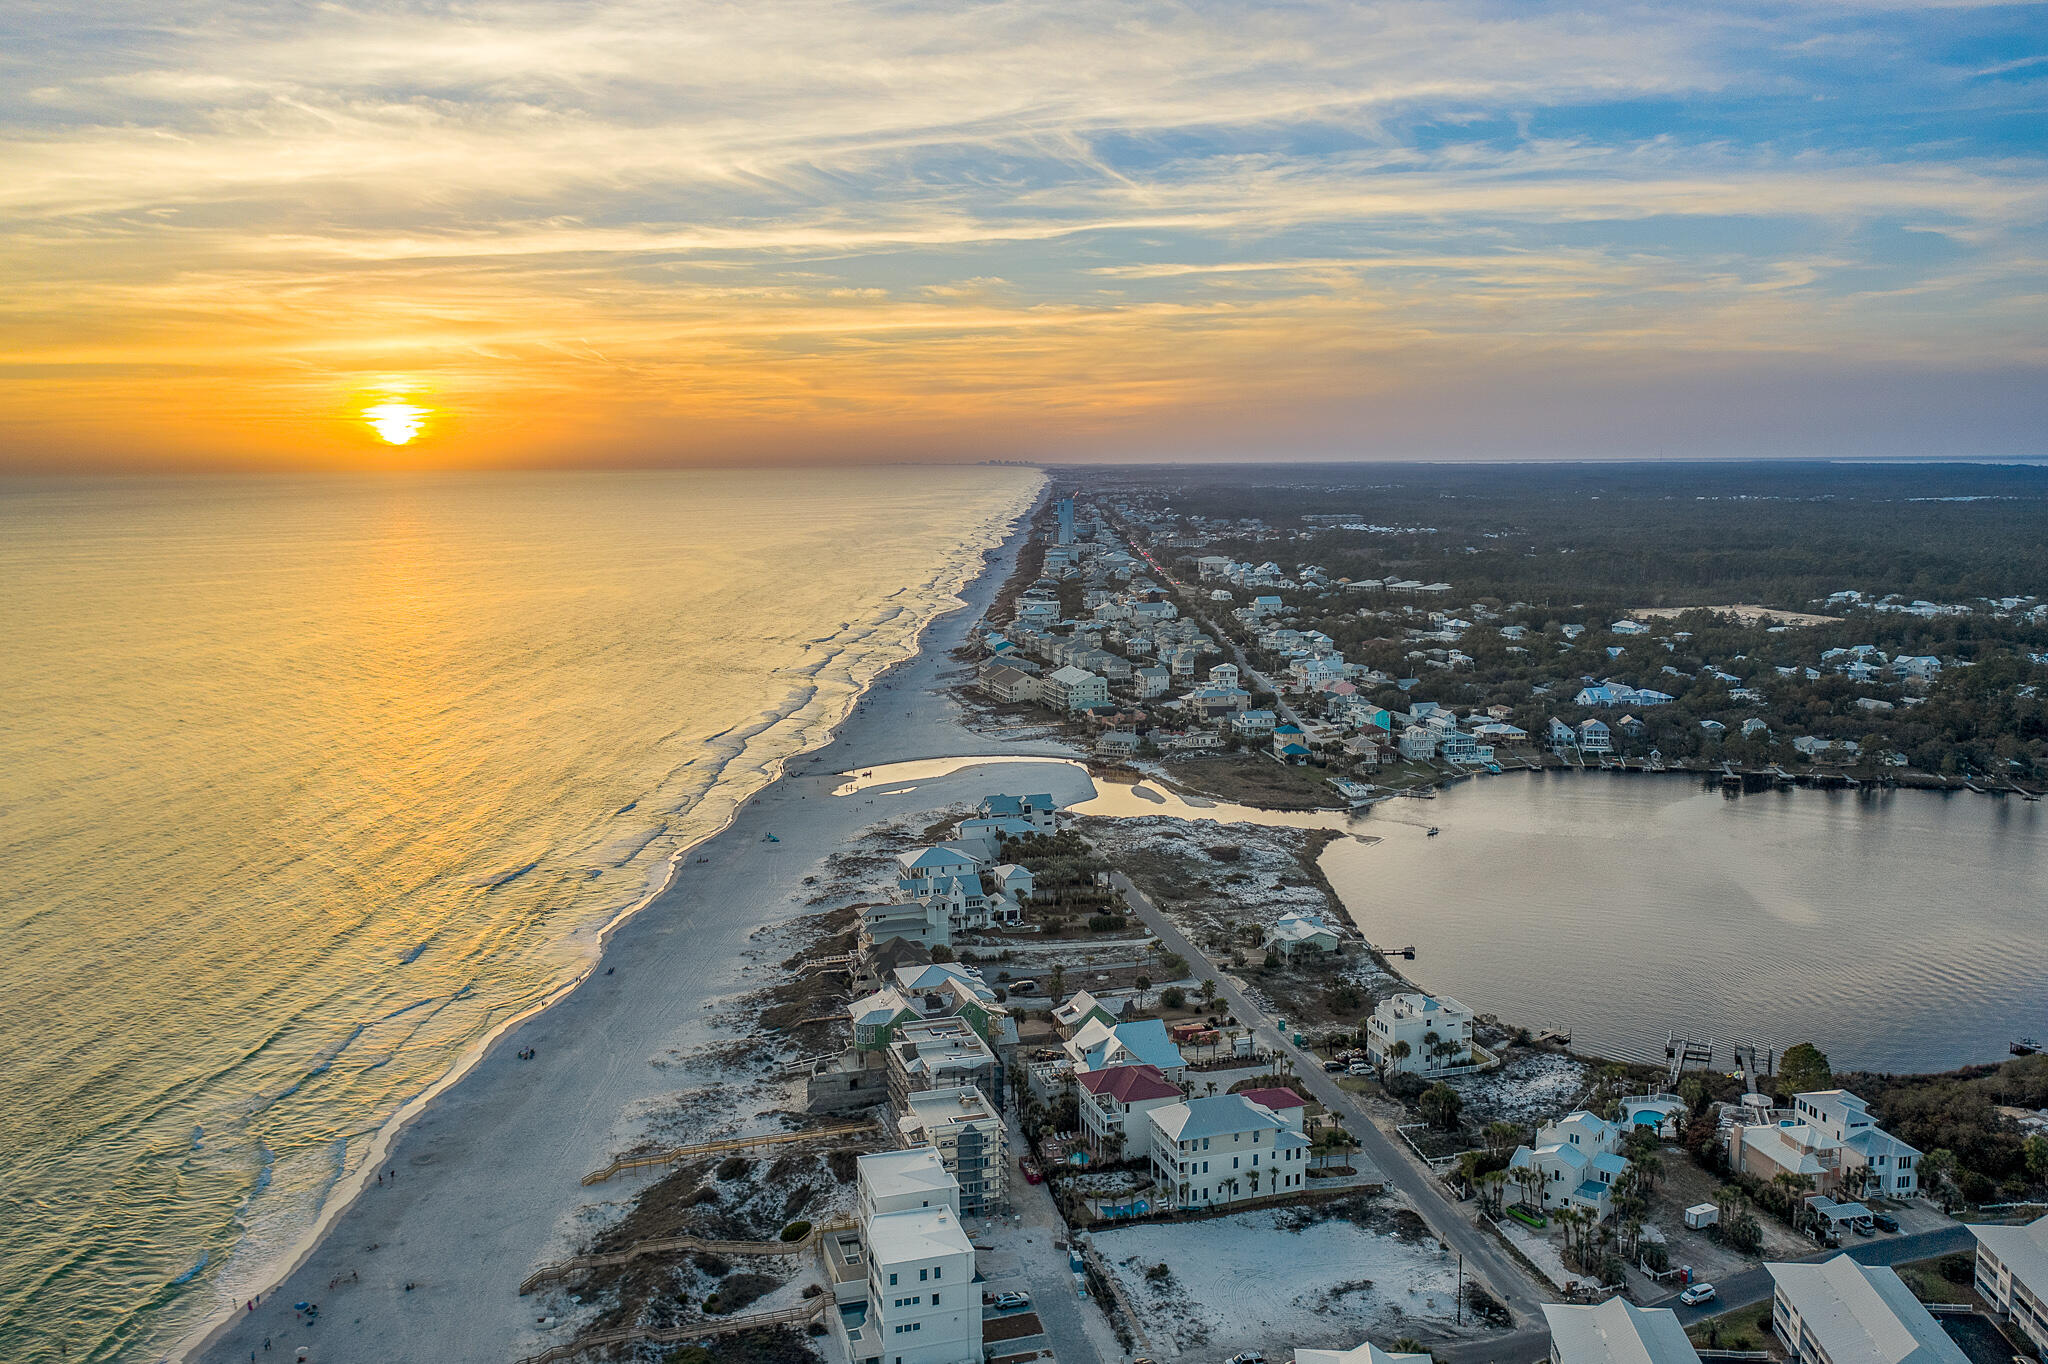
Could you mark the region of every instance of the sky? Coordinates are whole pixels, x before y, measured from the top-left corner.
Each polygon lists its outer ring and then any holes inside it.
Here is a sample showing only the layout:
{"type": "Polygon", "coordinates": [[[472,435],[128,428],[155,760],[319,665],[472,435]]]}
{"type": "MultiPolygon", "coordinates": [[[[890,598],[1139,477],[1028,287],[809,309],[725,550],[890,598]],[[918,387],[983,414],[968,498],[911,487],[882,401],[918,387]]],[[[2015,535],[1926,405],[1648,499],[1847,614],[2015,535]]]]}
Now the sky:
{"type": "Polygon", "coordinates": [[[2048,427],[2048,6],[1951,3],[1736,4],[907,2],[237,3],[0,1],[0,471],[750,464],[874,461],[2043,455],[2048,427]]]}

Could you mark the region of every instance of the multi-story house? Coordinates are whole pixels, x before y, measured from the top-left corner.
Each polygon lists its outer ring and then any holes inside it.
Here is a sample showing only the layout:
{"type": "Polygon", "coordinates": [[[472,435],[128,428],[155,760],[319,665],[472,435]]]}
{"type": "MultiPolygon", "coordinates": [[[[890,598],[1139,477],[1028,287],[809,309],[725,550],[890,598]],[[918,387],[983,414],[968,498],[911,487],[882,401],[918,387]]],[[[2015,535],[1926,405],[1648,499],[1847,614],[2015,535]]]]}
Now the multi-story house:
{"type": "Polygon", "coordinates": [[[2048,1359],[2048,1215],[2022,1226],[1973,1225],[1969,1229],[1977,1241],[1975,1284],[1978,1294],[2031,1344],[2040,1356],[2048,1359]]]}
{"type": "Polygon", "coordinates": [[[1854,1196],[1880,1196],[1899,1199],[1914,1197],[1918,1191],[1918,1165],[1922,1153],[1878,1127],[1864,1100],[1847,1090],[1837,1089],[1794,1095],[1793,1110],[1796,1117],[1840,1144],[1839,1174],[1842,1186],[1854,1196]]]}
{"type": "Polygon", "coordinates": [[[1147,1113],[1152,1170],[1159,1187],[1169,1191],[1173,1205],[1184,1209],[1223,1206],[1251,1198],[1297,1191],[1305,1185],[1310,1143],[1277,1115],[1237,1094],[1221,1094],[1168,1105],[1147,1113]]]}
{"type": "Polygon", "coordinates": [[[958,1192],[941,1167],[942,1184],[931,1179],[929,1166],[916,1179],[898,1179],[896,1168],[870,1178],[869,1163],[894,1161],[909,1152],[861,1157],[861,1247],[867,1263],[865,1309],[852,1319],[836,1313],[853,1364],[978,1364],[983,1355],[981,1302],[975,1287],[975,1251],[959,1221],[958,1192]]]}
{"type": "Polygon", "coordinates": [[[1098,1156],[1135,1160],[1149,1159],[1151,1129],[1147,1118],[1152,1111],[1183,1101],[1182,1090],[1153,1065],[1132,1064],[1081,1073],[1077,1083],[1079,1109],[1084,1136],[1089,1150],[1098,1156]]]}
{"type": "Polygon", "coordinates": [[[1765,1265],[1774,1282],[1772,1324],[1787,1352],[1788,1364],[1967,1364],[1967,1357],[1889,1267],[1860,1265],[1845,1254],[1820,1263],[1774,1263],[1765,1265]]]}
{"type": "Polygon", "coordinates": [[[1452,998],[1404,992],[1381,999],[1366,1022],[1368,1055],[1383,1074],[1402,1073],[1427,1075],[1470,1064],[1474,1013],[1452,998]]]}
{"type": "Polygon", "coordinates": [[[1003,1118],[978,1088],[970,1085],[912,1092],[906,1096],[906,1111],[898,1120],[898,1135],[907,1147],[928,1147],[938,1154],[943,1166],[958,1184],[960,1212],[976,1216],[1005,1206],[1006,1140],[1003,1118]]]}
{"type": "Polygon", "coordinates": [[[1564,1206],[1577,1207],[1603,1220],[1611,1213],[1613,1187],[1630,1163],[1620,1155],[1621,1128],[1581,1109],[1539,1128],[1534,1146],[1520,1146],[1511,1156],[1508,1167],[1519,1201],[1540,1210],[1564,1206]]]}

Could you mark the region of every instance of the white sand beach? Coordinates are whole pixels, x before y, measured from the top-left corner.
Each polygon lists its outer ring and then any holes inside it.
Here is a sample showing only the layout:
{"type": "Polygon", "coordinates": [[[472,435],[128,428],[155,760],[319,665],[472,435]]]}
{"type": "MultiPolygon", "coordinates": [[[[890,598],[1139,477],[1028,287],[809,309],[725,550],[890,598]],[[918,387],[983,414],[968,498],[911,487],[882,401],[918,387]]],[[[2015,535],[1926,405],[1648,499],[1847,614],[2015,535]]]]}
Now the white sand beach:
{"type": "MultiPolygon", "coordinates": [[[[505,1032],[479,1062],[401,1129],[377,1169],[397,1174],[359,1194],[253,1313],[241,1312],[185,1352],[199,1360],[291,1359],[302,1345],[321,1364],[513,1360],[565,1338],[536,1328],[536,1299],[519,1297],[518,1284],[534,1267],[573,1252],[586,1233],[652,1177],[627,1175],[587,1188],[579,1178],[652,1134],[649,1123],[666,1112],[665,1140],[727,1135],[727,1130],[692,1132],[674,1116],[679,1055],[738,1038],[715,1022],[717,1004],[776,981],[778,972],[758,960],[760,929],[788,924],[809,912],[804,882],[872,826],[971,801],[1005,782],[1002,764],[980,766],[915,784],[914,789],[833,797],[839,773],[880,763],[1014,748],[1020,756],[1066,752],[1043,740],[1010,743],[968,729],[947,689],[959,667],[950,657],[1015,563],[1021,531],[965,591],[966,605],[939,618],[926,633],[920,654],[880,678],[828,747],[793,760],[788,772],[744,807],[729,828],[694,851],[659,898],[615,930],[592,974],[557,1003],[505,1032]],[[319,1324],[308,1327],[292,1303],[319,1303],[319,1324]]],[[[1012,779],[1075,801],[1093,789],[1083,770],[1039,763],[1012,779]]],[[[754,1106],[742,1091],[724,1122],[786,1107],[787,1087],[771,1084],[754,1106]]]]}

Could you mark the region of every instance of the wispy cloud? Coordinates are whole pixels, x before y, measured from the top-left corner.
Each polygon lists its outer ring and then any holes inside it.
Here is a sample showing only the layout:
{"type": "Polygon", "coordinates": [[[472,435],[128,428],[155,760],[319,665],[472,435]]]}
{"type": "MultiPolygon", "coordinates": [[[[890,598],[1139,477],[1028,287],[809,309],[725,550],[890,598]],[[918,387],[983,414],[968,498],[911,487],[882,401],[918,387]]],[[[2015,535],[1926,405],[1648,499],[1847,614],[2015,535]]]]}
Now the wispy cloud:
{"type": "MultiPolygon", "coordinates": [[[[1631,371],[1650,397],[1682,356],[1738,385],[1790,357],[1842,374],[1926,372],[1931,394],[1955,373],[2043,365],[2048,157],[2022,129],[2040,101],[2039,10],[1877,4],[1557,7],[1499,3],[920,4],[378,3],[178,9],[113,0],[89,13],[43,9],[0,56],[0,346],[0,433],[24,460],[97,459],[113,449],[348,461],[361,434],[333,416],[384,376],[408,373],[472,416],[442,448],[451,460],[662,452],[680,430],[709,455],[767,449],[996,453],[1171,446],[1191,427],[1328,453],[1333,429],[1296,413],[1380,410],[1406,387],[1500,405],[1535,376],[1590,392],[1631,371]],[[235,392],[228,404],[194,400],[208,384],[235,392]]],[[[2018,440],[2032,409],[1982,415],[1975,425],[2018,440]]]]}

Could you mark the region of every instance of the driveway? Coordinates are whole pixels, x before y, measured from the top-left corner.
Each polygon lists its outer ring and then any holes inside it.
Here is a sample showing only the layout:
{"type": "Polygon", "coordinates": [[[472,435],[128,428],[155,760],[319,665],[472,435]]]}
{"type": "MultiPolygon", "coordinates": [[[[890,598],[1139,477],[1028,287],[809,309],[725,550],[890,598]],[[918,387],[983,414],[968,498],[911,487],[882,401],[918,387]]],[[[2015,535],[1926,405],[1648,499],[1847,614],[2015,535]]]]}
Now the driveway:
{"type": "MultiPolygon", "coordinates": [[[[1975,1242],[1966,1225],[1952,1224],[1938,1230],[1857,1240],[1854,1244],[1804,1257],[1800,1262],[1815,1262],[1845,1253],[1858,1262],[1870,1265],[1894,1265],[1961,1251],[1974,1252],[1975,1242]]],[[[1766,1269],[1758,1266],[1715,1281],[1717,1300],[1697,1307],[1686,1307],[1677,1303],[1675,1295],[1652,1305],[1672,1307],[1682,1324],[1691,1325],[1710,1316],[1767,1301],[1773,1294],[1773,1283],[1766,1269]]]]}
{"type": "Polygon", "coordinates": [[[991,1294],[1020,1290],[1029,1293],[1044,1336],[1058,1360],[1079,1364],[1085,1361],[1116,1361],[1125,1358],[1106,1319],[1092,1299],[1081,1297],[1063,1245],[1069,1232],[1045,1185],[1028,1184],[1016,1167],[1016,1157],[1026,1149],[1013,1113],[1009,1120],[1009,1169],[1006,1176],[1011,1210],[1004,1216],[986,1218],[971,1228],[973,1242],[991,1249],[978,1257],[982,1291],[991,1294]]]}

